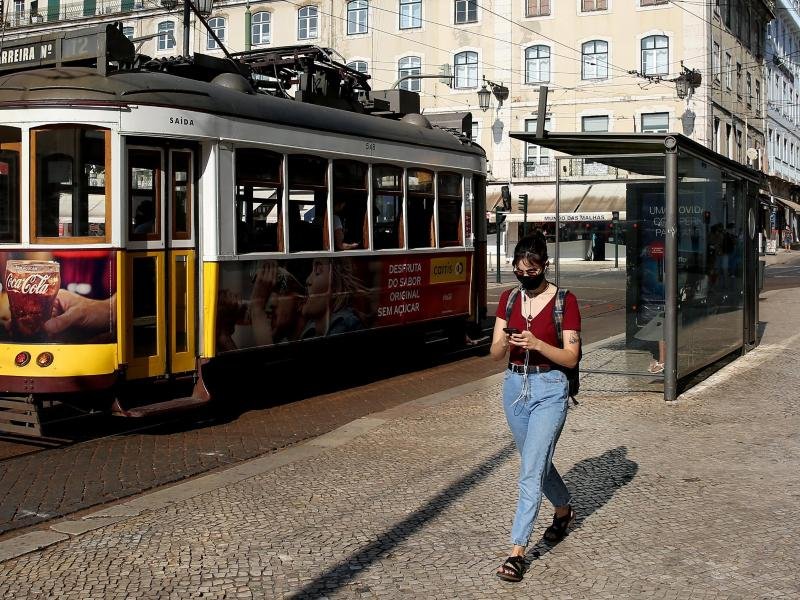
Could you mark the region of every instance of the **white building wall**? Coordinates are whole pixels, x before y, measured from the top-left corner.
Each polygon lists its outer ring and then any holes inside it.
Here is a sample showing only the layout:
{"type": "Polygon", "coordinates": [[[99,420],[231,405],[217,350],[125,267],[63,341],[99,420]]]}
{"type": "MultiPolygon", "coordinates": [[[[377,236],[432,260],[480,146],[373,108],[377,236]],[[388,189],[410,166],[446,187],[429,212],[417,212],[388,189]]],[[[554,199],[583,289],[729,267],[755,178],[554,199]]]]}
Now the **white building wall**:
{"type": "Polygon", "coordinates": [[[767,107],[768,149],[769,173],[788,181],[796,183],[800,182],[800,108],[800,54],[800,14],[797,2],[789,0],[777,0],[776,19],[768,26],[767,45],[767,75],[768,87],[767,107]]]}

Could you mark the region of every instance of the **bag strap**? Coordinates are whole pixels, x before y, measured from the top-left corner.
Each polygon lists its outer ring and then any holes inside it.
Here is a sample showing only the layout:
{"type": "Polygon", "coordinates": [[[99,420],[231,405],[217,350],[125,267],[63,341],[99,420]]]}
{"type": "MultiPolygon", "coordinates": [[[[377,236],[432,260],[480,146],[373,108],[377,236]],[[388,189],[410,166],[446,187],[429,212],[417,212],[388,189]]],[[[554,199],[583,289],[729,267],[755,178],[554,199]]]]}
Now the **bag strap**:
{"type": "MultiPolygon", "coordinates": [[[[568,291],[567,289],[559,288],[556,294],[553,311],[553,317],[557,334],[558,341],[562,348],[564,347],[563,340],[563,321],[565,298],[568,291]]],[[[569,397],[575,406],[579,404],[574,395],[570,394],[569,397]]],[[[582,354],[582,347],[579,354],[579,361],[582,354]]]]}
{"type": "Polygon", "coordinates": [[[553,309],[553,318],[556,330],[558,342],[563,349],[563,322],[565,299],[568,290],[563,288],[558,288],[553,309]]]}
{"type": "Polygon", "coordinates": [[[505,316],[506,324],[508,324],[510,319],[513,308],[514,303],[520,291],[520,287],[516,287],[511,289],[507,300],[505,311],[505,316]]]}

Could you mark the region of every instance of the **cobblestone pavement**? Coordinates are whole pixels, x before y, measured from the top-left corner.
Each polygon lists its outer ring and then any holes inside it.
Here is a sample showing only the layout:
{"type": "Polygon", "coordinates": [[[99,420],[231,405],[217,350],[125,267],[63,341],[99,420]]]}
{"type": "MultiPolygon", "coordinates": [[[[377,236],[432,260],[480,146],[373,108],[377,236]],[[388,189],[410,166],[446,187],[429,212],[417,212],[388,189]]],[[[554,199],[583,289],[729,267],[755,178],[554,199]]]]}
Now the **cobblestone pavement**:
{"type": "Polygon", "coordinates": [[[800,340],[795,323],[800,311],[800,289],[767,292],[761,315],[766,327],[762,345],[691,390],[676,405],[665,405],[659,394],[589,394],[571,411],[554,460],[574,494],[578,520],[570,536],[553,548],[539,541],[552,511],[545,503],[528,552],[532,562],[522,584],[503,583],[492,574],[509,549],[507,538],[515,502],[517,457],[498,405],[500,377],[494,376],[363,418],[305,444],[118,505],[76,521],[53,525],[48,548],[0,563],[0,597],[5,598],[534,598],[579,598],[740,599],[800,597],[800,526],[794,516],[800,500],[800,419],[797,362],[800,340]]]}

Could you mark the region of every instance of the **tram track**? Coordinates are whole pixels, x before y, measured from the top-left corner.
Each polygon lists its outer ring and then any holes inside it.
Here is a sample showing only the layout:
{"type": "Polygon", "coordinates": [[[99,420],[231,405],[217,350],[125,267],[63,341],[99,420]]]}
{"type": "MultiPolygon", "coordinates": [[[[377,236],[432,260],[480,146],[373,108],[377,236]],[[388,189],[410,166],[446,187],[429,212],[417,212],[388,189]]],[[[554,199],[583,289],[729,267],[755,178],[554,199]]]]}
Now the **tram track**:
{"type": "MultiPolygon", "coordinates": [[[[303,397],[286,395],[269,403],[256,395],[238,398],[238,408],[213,410],[187,412],[179,416],[121,427],[121,417],[102,416],[92,425],[95,433],[54,444],[37,440],[0,439],[0,444],[26,444],[27,452],[0,458],[0,536],[95,506],[112,503],[159,486],[196,476],[310,439],[369,413],[386,409],[411,399],[497,372],[497,365],[486,357],[489,337],[474,345],[454,348],[440,339],[418,355],[428,355],[424,360],[406,364],[397,358],[408,349],[387,350],[387,367],[375,377],[365,371],[358,381],[347,381],[348,387],[334,386],[303,397]],[[121,428],[110,432],[108,426],[121,428]]],[[[278,376],[264,372],[264,380],[278,376]]]]}

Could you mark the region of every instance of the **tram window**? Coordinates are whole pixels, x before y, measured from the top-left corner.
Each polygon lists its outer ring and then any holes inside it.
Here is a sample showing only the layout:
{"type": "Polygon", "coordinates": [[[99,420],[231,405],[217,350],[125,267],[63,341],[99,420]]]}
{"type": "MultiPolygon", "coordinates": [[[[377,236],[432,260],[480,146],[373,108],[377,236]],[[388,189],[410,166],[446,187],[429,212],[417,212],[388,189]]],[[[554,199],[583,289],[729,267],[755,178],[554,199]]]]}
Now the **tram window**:
{"type": "Polygon", "coordinates": [[[289,252],[322,250],[328,247],[326,218],[328,189],[327,184],[328,160],[318,157],[297,155],[288,157],[288,178],[289,192],[287,217],[289,226],[289,252]]]}
{"type": "Polygon", "coordinates": [[[367,211],[368,193],[367,184],[368,168],[367,164],[346,160],[334,160],[333,165],[333,191],[334,249],[341,250],[363,248],[368,247],[368,228],[367,211]]]}
{"type": "Polygon", "coordinates": [[[161,183],[162,163],[161,152],[157,150],[130,149],[128,153],[128,168],[129,236],[130,240],[158,240],[161,236],[161,183]]]}
{"type": "Polygon", "coordinates": [[[171,188],[172,208],[173,212],[172,223],[173,230],[172,235],[173,239],[191,239],[191,213],[193,189],[192,184],[192,153],[182,151],[176,151],[171,154],[171,171],[172,175],[171,188]]]}
{"type": "Polygon", "coordinates": [[[397,167],[376,164],[373,168],[373,237],[375,249],[387,249],[402,248],[404,243],[403,212],[402,169],[397,167]]]}
{"type": "Polygon", "coordinates": [[[16,243],[20,241],[20,211],[19,160],[21,137],[20,130],[16,128],[0,126],[0,243],[16,243]]]}
{"type": "Polygon", "coordinates": [[[237,229],[237,253],[283,251],[282,218],[282,155],[262,149],[248,148],[237,148],[235,158],[237,229]]]}
{"type": "Polygon", "coordinates": [[[461,212],[462,199],[461,176],[454,173],[439,173],[437,178],[438,194],[438,211],[439,239],[440,247],[461,246],[463,242],[461,212]]]}
{"type": "Polygon", "coordinates": [[[108,131],[84,128],[60,127],[53,129],[34,130],[32,134],[33,174],[34,188],[32,196],[34,200],[33,221],[35,225],[33,238],[67,238],[86,237],[93,241],[107,241],[107,207],[110,201],[109,186],[106,170],[110,148],[108,131]]]}
{"type": "Polygon", "coordinates": [[[420,169],[409,169],[407,176],[408,204],[407,210],[408,232],[408,248],[422,248],[434,246],[433,215],[434,199],[433,172],[420,169]]]}

